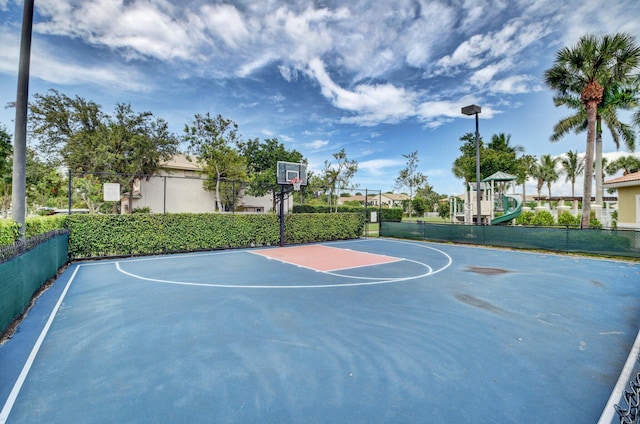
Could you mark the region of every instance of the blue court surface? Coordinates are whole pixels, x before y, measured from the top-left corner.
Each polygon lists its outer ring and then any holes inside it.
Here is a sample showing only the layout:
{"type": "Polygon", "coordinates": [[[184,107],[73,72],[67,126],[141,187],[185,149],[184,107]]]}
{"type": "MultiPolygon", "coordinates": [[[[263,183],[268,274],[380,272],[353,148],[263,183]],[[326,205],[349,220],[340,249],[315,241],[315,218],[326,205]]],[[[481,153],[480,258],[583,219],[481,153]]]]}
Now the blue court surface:
{"type": "Polygon", "coordinates": [[[74,263],[38,301],[12,339],[0,346],[0,423],[284,423],[597,423],[640,328],[640,264],[635,263],[452,245],[381,239],[373,239],[320,244],[339,256],[360,253],[358,258],[376,263],[332,268],[329,255],[321,268],[269,256],[275,247],[74,263]]]}

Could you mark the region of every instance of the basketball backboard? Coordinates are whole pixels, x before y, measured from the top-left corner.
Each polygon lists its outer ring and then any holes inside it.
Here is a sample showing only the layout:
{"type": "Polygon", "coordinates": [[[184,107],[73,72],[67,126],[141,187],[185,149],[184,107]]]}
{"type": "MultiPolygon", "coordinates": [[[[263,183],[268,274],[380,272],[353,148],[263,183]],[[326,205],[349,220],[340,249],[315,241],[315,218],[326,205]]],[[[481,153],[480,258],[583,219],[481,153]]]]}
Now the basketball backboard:
{"type": "Polygon", "coordinates": [[[284,185],[292,185],[292,179],[300,179],[302,187],[307,185],[307,165],[304,163],[296,163],[292,162],[278,161],[277,164],[277,184],[284,185]]]}

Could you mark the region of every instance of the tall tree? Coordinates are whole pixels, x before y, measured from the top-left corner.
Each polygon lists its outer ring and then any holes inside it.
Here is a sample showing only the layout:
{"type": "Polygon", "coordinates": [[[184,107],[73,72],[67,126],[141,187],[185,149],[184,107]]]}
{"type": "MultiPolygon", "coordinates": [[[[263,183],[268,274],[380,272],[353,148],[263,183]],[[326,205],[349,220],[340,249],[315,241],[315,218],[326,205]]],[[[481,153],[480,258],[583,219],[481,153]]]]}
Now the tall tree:
{"type": "MultiPolygon", "coordinates": [[[[629,110],[637,106],[640,98],[637,88],[614,86],[604,87],[602,102],[597,106],[596,125],[594,175],[602,175],[602,145],[603,123],[608,127],[617,149],[620,149],[621,140],[630,151],[635,150],[635,134],[631,126],[620,121],[617,110],[629,110]]],[[[550,138],[552,142],[557,141],[572,130],[577,134],[583,132],[587,129],[587,122],[586,109],[577,95],[570,93],[564,96],[555,96],[554,101],[556,106],[566,106],[577,111],[574,115],[562,119],[553,128],[554,132],[550,138]]],[[[595,200],[597,204],[602,204],[603,191],[601,179],[596,178],[595,200]]]]}
{"type": "Polygon", "coordinates": [[[408,201],[409,216],[412,217],[414,192],[427,182],[427,177],[417,170],[419,160],[418,156],[418,152],[417,150],[407,154],[401,155],[407,160],[406,167],[400,170],[399,174],[395,181],[395,188],[398,189],[407,188],[409,192],[409,203],[408,201]]]}
{"type": "MultiPolygon", "coordinates": [[[[623,33],[612,35],[605,35],[599,38],[593,35],[584,35],[573,47],[564,47],[557,52],[555,61],[553,66],[545,72],[545,84],[551,89],[557,92],[558,96],[579,95],[581,103],[584,105],[587,119],[587,137],[585,153],[585,175],[592,175],[592,171],[596,132],[596,125],[598,106],[603,100],[605,87],[624,86],[631,82],[632,77],[640,62],[640,49],[637,45],[633,36],[623,33]]],[[[581,227],[588,228],[591,206],[592,182],[591,178],[584,178],[583,197],[583,205],[581,227]]]]}
{"type": "Polygon", "coordinates": [[[261,141],[258,138],[239,143],[240,154],[245,158],[250,181],[248,193],[255,196],[263,196],[271,192],[272,197],[273,211],[277,210],[277,201],[280,188],[276,181],[277,165],[278,161],[294,162],[296,163],[305,162],[303,155],[295,150],[287,150],[283,144],[279,142],[277,138],[272,138],[261,141]]]}
{"type": "Polygon", "coordinates": [[[621,170],[623,171],[623,175],[626,175],[630,173],[636,172],[640,170],[640,159],[634,156],[623,156],[608,164],[606,168],[607,174],[611,175],[615,174],[621,170]]]}
{"type": "Polygon", "coordinates": [[[548,189],[548,197],[551,198],[551,184],[559,179],[559,174],[556,168],[556,164],[559,162],[560,158],[556,157],[555,158],[548,154],[541,156],[539,161],[531,168],[531,174],[537,181],[537,189],[538,197],[540,200],[542,187],[546,184],[548,189]]]}
{"type": "Polygon", "coordinates": [[[557,163],[561,160],[557,157],[553,157],[548,154],[546,155],[542,155],[540,159],[540,165],[542,177],[544,182],[547,186],[549,199],[551,199],[551,185],[559,179],[560,174],[556,168],[557,163]]]}
{"type": "Polygon", "coordinates": [[[114,174],[100,179],[114,180],[129,187],[129,192],[131,197],[135,179],[154,174],[159,168],[161,162],[167,160],[177,153],[179,141],[168,129],[168,125],[164,120],[154,117],[151,112],[135,113],[129,104],[116,104],[114,116],[104,114],[100,105],[77,96],[72,98],[51,89],[47,94],[35,94],[35,100],[30,106],[31,115],[30,128],[38,143],[38,151],[42,154],[54,165],[65,165],[74,172],[100,174],[109,173],[114,174]]]}
{"type": "MultiPolygon", "coordinates": [[[[357,161],[348,159],[345,149],[344,148],[332,155],[336,162],[325,161],[322,177],[324,185],[329,189],[329,205],[331,211],[334,199],[334,194],[348,187],[351,180],[357,171],[358,167],[357,161]]],[[[337,202],[336,202],[334,211],[337,212],[337,202]]]]}
{"type": "Polygon", "coordinates": [[[220,115],[213,117],[208,113],[204,115],[196,114],[190,125],[185,125],[184,132],[184,139],[188,144],[188,151],[196,156],[198,162],[202,164],[206,173],[211,176],[210,183],[205,183],[205,188],[215,192],[216,211],[224,211],[221,194],[221,185],[223,180],[236,178],[245,165],[242,157],[237,149],[240,138],[238,134],[238,126],[235,122],[220,115]]]}
{"type": "Polygon", "coordinates": [[[12,170],[12,152],[11,137],[4,126],[0,126],[0,190],[1,196],[0,211],[3,218],[7,218],[8,214],[8,210],[11,198],[12,170]]]}
{"type": "MultiPolygon", "coordinates": [[[[151,112],[135,113],[129,104],[117,104],[114,116],[108,119],[102,129],[101,142],[96,151],[95,169],[120,175],[119,179],[129,187],[129,206],[132,202],[135,180],[153,175],[159,168],[161,163],[168,160],[178,152],[177,146],[179,142],[175,136],[169,132],[167,122],[159,118],[155,118],[151,112]]],[[[131,206],[128,212],[132,212],[131,206]]]]}
{"type": "Polygon", "coordinates": [[[55,90],[49,90],[47,94],[35,93],[33,102],[29,104],[30,114],[29,123],[30,131],[38,142],[38,150],[43,157],[56,164],[63,164],[75,171],[91,172],[95,170],[95,162],[98,158],[96,153],[101,146],[101,135],[104,129],[106,117],[100,105],[77,96],[73,99],[55,90]]]}
{"type": "Polygon", "coordinates": [[[532,155],[522,155],[518,160],[518,166],[516,174],[518,178],[516,183],[522,185],[522,190],[523,194],[522,199],[523,204],[525,204],[527,199],[526,192],[526,183],[529,177],[532,176],[537,162],[537,158],[532,155]]]}
{"type": "Polygon", "coordinates": [[[573,198],[575,195],[575,182],[577,177],[583,174],[584,170],[584,163],[583,159],[579,157],[578,153],[570,150],[566,153],[566,157],[561,158],[561,164],[564,170],[566,177],[565,182],[571,181],[571,194],[573,198]]]}

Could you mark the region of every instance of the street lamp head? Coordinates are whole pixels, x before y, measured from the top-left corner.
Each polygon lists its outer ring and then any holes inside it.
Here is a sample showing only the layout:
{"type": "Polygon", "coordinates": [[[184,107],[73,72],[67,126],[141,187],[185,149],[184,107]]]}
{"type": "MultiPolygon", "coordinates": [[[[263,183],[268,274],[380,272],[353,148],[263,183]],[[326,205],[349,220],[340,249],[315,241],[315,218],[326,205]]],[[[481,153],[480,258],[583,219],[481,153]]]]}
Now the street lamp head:
{"type": "Polygon", "coordinates": [[[467,115],[475,115],[481,113],[481,107],[476,105],[471,105],[462,108],[462,114],[467,115]]]}

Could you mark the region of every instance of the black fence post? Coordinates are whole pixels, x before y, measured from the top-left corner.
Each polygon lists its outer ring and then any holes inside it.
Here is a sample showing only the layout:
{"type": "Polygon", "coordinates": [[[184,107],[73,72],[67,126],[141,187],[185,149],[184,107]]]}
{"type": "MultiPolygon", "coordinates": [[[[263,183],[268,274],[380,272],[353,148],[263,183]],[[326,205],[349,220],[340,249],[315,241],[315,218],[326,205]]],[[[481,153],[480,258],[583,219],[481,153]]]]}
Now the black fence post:
{"type": "Polygon", "coordinates": [[[69,169],[68,172],[68,214],[71,215],[72,207],[72,192],[73,186],[72,181],[73,177],[73,173],[71,169],[69,169]]]}

